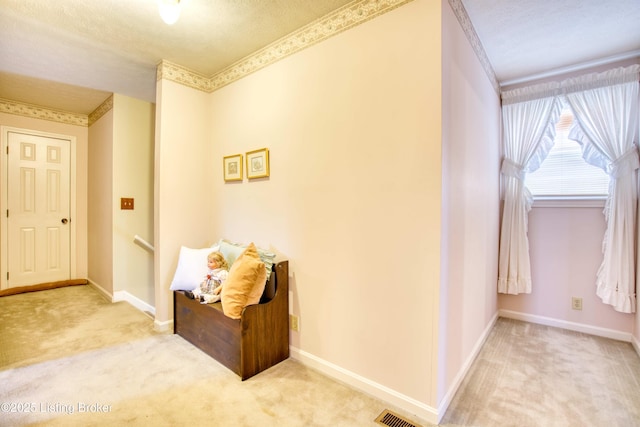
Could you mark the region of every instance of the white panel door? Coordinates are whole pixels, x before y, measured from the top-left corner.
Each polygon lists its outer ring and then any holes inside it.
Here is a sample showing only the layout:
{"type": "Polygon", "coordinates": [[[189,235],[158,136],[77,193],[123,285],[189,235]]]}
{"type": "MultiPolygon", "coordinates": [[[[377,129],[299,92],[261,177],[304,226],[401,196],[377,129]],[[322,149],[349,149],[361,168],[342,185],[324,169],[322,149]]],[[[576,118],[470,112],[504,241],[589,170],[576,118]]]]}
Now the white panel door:
{"type": "Polygon", "coordinates": [[[70,140],[12,132],[8,132],[8,145],[7,206],[8,256],[7,263],[8,269],[7,286],[12,287],[29,285],[70,279],[70,140]]]}

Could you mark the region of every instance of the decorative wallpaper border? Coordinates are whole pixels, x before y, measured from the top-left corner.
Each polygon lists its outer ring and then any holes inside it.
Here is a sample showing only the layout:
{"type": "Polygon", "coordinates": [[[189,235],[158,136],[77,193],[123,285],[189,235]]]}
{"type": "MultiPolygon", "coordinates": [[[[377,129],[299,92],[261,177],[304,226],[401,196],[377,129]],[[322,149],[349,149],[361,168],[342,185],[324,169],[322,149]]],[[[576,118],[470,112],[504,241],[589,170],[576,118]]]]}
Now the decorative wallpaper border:
{"type": "Polygon", "coordinates": [[[211,92],[210,78],[184,67],[165,60],[162,60],[157,67],[157,80],[166,79],[205,92],[211,92]]]}
{"type": "Polygon", "coordinates": [[[50,109],[43,107],[4,99],[0,99],[0,112],[56,122],[67,124],[88,127],[88,116],[83,114],[73,113],[50,109]]]}
{"type": "Polygon", "coordinates": [[[486,53],[461,0],[448,0],[448,1],[466,36],[483,67],[496,93],[500,94],[500,86],[495,73],[486,53]]]}
{"type": "Polygon", "coordinates": [[[413,0],[361,0],[350,3],[282,38],[249,56],[233,64],[224,70],[211,77],[211,92],[222,87],[291,55],[383,14],[384,14],[413,0]]]}
{"type": "Polygon", "coordinates": [[[98,107],[94,111],[89,114],[88,119],[88,126],[90,126],[100,119],[105,114],[113,108],[113,93],[98,107]]]}
{"type": "Polygon", "coordinates": [[[167,79],[206,92],[212,92],[282,59],[383,14],[412,1],[413,0],[360,0],[352,2],[284,37],[231,65],[220,72],[208,78],[184,67],[163,60],[158,64],[157,73],[157,79],[167,79]]]}

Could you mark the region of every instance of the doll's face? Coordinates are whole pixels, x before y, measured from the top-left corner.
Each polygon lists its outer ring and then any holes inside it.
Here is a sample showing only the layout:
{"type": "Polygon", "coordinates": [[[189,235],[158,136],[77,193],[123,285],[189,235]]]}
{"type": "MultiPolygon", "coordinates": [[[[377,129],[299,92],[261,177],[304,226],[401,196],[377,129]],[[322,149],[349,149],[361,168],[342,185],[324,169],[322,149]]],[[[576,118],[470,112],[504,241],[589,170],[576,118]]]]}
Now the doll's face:
{"type": "Polygon", "coordinates": [[[219,268],[219,264],[216,258],[209,258],[208,261],[208,267],[211,271],[212,270],[219,268]]]}

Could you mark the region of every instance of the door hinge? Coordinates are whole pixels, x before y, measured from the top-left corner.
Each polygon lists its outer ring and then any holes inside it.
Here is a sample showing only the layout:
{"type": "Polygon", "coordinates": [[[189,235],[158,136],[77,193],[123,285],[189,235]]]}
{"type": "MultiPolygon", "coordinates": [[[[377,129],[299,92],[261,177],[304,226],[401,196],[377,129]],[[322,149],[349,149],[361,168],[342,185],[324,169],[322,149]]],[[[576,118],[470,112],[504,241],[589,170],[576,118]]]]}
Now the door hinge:
{"type": "Polygon", "coordinates": [[[8,219],[9,215],[9,211],[7,208],[6,212],[6,216],[8,219]]]}
{"type": "Polygon", "coordinates": [[[6,276],[8,277],[6,277],[8,282],[9,278],[9,273],[8,271],[6,276]]]}

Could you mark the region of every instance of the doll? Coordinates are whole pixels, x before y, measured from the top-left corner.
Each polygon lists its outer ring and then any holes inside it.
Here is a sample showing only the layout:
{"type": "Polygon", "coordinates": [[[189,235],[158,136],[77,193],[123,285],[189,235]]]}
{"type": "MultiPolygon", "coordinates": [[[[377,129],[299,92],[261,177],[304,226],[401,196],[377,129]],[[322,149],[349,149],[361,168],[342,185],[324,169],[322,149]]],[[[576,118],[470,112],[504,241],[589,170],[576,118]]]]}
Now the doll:
{"type": "Polygon", "coordinates": [[[228,264],[223,255],[219,251],[214,251],[208,255],[207,260],[208,272],[200,286],[193,290],[184,293],[190,298],[199,300],[203,304],[213,303],[219,301],[223,283],[228,278],[228,264]]]}

